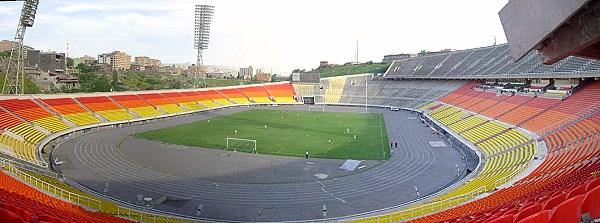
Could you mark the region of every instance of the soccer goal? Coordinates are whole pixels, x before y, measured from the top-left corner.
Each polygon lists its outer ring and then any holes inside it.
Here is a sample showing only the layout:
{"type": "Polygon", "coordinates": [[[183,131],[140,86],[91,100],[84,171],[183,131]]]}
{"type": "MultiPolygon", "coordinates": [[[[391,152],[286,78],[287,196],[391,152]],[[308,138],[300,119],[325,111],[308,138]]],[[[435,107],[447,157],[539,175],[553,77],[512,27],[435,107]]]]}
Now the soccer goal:
{"type": "Polygon", "coordinates": [[[231,138],[226,138],[226,146],[227,150],[239,151],[252,153],[256,153],[256,140],[249,139],[231,138]]]}
{"type": "Polygon", "coordinates": [[[309,108],[309,112],[319,111],[321,112],[325,112],[325,107],[321,106],[310,106],[309,108]]]}

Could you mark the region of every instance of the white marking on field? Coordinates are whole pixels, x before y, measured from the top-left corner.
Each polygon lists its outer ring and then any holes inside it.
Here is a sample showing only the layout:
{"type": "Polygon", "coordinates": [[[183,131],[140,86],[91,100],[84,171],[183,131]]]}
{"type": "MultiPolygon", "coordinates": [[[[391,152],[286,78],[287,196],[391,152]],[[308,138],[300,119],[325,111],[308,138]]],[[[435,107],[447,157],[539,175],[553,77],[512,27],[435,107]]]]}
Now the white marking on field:
{"type": "Polygon", "coordinates": [[[333,198],[338,200],[344,204],[347,202],[341,198],[340,198],[329,192],[325,189],[325,185],[320,181],[316,181],[321,185],[321,190],[329,195],[333,198]]]}
{"type": "Polygon", "coordinates": [[[340,166],[340,170],[341,169],[351,172],[349,171],[354,171],[360,165],[361,161],[355,160],[347,160],[340,166]]]}
{"type": "Polygon", "coordinates": [[[315,177],[321,180],[325,179],[329,176],[326,174],[322,173],[321,173],[314,174],[315,177]]]}
{"type": "Polygon", "coordinates": [[[442,141],[429,141],[430,146],[434,148],[437,148],[446,147],[446,144],[442,141]]]}

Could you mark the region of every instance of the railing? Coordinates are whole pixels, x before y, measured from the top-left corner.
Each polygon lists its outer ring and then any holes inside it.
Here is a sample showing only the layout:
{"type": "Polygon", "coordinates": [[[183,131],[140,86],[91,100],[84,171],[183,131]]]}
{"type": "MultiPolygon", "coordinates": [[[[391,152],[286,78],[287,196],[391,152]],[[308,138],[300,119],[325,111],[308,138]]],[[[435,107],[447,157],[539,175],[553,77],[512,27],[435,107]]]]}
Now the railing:
{"type": "Polygon", "coordinates": [[[507,183],[511,180],[517,175],[521,173],[527,168],[530,166],[532,161],[531,160],[526,163],[528,164],[523,165],[516,171],[504,177],[500,178],[495,181],[495,187],[497,188],[501,186],[506,183],[507,183]]]}
{"type": "Polygon", "coordinates": [[[367,218],[355,219],[355,221],[366,222],[393,222],[404,221],[413,219],[455,207],[462,204],[467,201],[471,200],[482,194],[486,193],[486,187],[482,186],[468,193],[443,200],[429,203],[417,206],[412,208],[383,215],[367,218]]]}
{"type": "Polygon", "coordinates": [[[3,163],[6,170],[13,173],[16,176],[22,180],[40,189],[44,190],[74,203],[80,204],[94,209],[101,210],[102,204],[100,200],[95,199],[70,192],[61,188],[48,183],[33,176],[7,163],[3,163]]]}
{"type": "Polygon", "coordinates": [[[194,222],[188,220],[180,219],[169,217],[162,216],[149,213],[140,211],[134,209],[118,206],[116,215],[119,217],[127,218],[133,220],[141,222],[147,222],[151,223],[160,222],[181,223],[194,222]]]}
{"type": "Polygon", "coordinates": [[[37,188],[45,191],[76,204],[82,205],[100,211],[118,216],[142,222],[171,222],[175,223],[196,222],[192,220],[186,220],[175,216],[171,216],[146,212],[120,206],[117,206],[116,213],[108,210],[102,205],[102,201],[97,199],[71,192],[51,184],[27,173],[14,166],[15,162],[0,157],[0,163],[4,168],[6,170],[14,174],[15,176],[37,188]]]}
{"type": "Polygon", "coordinates": [[[34,172],[39,174],[48,176],[56,178],[60,178],[62,176],[61,175],[55,172],[49,170],[45,168],[32,164],[15,161],[9,158],[6,158],[0,157],[0,163],[5,164],[9,164],[11,165],[27,171],[34,172]]]}

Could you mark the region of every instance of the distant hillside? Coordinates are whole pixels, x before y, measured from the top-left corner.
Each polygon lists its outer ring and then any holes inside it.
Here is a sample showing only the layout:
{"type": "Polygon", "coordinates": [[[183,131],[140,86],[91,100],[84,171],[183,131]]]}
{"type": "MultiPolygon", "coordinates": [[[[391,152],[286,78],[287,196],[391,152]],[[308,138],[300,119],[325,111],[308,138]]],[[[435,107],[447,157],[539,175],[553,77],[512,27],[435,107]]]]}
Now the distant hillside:
{"type": "Polygon", "coordinates": [[[249,81],[234,79],[202,79],[204,80],[200,80],[202,86],[207,87],[214,87],[233,86],[251,84],[261,83],[263,82],[255,81],[249,81]]]}
{"type": "Polygon", "coordinates": [[[322,68],[317,69],[321,77],[329,77],[347,75],[367,73],[384,73],[390,65],[389,63],[370,63],[372,64],[365,63],[367,64],[349,65],[341,65],[332,67],[322,68]]]}

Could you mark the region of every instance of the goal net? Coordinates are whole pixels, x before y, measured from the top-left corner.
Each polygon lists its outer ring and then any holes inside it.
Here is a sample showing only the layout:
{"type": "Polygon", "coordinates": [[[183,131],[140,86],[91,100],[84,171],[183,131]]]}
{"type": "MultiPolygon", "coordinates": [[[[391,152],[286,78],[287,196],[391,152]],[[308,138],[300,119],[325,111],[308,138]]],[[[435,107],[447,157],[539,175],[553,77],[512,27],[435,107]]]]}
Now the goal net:
{"type": "Polygon", "coordinates": [[[325,112],[325,107],[321,106],[310,106],[309,108],[309,112],[319,111],[321,112],[325,112]]]}
{"type": "Polygon", "coordinates": [[[226,138],[226,146],[227,150],[239,151],[244,152],[252,153],[256,153],[256,140],[247,139],[235,138],[226,138]]]}

